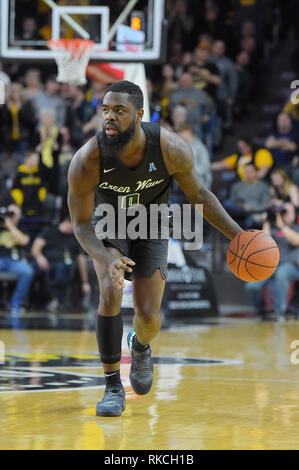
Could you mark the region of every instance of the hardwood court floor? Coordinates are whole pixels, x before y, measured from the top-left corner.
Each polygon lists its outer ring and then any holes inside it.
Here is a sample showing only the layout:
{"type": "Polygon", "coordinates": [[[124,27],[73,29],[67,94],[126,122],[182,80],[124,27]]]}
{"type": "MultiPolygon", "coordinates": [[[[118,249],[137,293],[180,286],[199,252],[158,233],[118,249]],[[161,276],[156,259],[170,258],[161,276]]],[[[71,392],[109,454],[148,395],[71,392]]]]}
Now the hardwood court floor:
{"type": "Polygon", "coordinates": [[[94,333],[89,331],[0,330],[0,340],[5,343],[6,361],[0,368],[0,449],[104,449],[108,450],[165,449],[299,449],[299,364],[291,364],[292,342],[299,339],[299,322],[288,322],[284,324],[240,322],[221,326],[192,326],[162,331],[152,343],[153,354],[156,358],[154,387],[147,396],[137,397],[129,387],[129,357],[124,336],[124,349],[122,375],[127,392],[127,405],[123,416],[118,418],[95,417],[95,404],[103,395],[102,369],[98,366],[97,349],[94,333]]]}

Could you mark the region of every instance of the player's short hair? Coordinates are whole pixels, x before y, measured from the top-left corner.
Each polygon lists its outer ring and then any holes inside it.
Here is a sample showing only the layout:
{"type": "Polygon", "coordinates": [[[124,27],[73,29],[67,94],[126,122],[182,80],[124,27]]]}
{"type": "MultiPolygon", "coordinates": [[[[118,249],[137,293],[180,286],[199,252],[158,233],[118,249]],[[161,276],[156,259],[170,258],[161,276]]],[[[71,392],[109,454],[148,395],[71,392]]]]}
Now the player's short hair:
{"type": "Polygon", "coordinates": [[[126,93],[129,95],[129,101],[134,105],[136,109],[140,109],[143,108],[144,99],[143,97],[143,93],[140,87],[132,82],[124,80],[112,83],[106,90],[104,96],[109,92],[126,93]]]}

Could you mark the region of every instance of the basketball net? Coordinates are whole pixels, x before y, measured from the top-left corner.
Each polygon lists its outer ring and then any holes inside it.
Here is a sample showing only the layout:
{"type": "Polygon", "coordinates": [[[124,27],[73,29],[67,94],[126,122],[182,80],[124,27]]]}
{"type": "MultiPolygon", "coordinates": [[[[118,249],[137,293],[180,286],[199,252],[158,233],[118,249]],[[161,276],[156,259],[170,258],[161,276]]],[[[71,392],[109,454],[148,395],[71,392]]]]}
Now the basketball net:
{"type": "Polygon", "coordinates": [[[87,83],[86,76],[86,69],[90,58],[91,52],[94,42],[90,40],[78,39],[66,39],[64,38],[56,40],[50,39],[48,42],[48,46],[52,51],[57,64],[58,72],[57,81],[63,83],[68,83],[72,85],[83,85],[87,83]]]}

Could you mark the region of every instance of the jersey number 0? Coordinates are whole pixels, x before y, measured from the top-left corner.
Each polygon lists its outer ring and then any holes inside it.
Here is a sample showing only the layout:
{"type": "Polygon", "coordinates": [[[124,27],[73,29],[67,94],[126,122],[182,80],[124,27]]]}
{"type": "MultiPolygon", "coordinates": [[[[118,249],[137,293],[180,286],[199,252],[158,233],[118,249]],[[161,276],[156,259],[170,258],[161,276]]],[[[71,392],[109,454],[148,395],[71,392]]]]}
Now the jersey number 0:
{"type": "Polygon", "coordinates": [[[139,205],[140,195],[139,193],[132,193],[134,194],[130,194],[123,197],[121,203],[121,208],[123,209],[127,209],[131,207],[135,207],[139,205]]]}

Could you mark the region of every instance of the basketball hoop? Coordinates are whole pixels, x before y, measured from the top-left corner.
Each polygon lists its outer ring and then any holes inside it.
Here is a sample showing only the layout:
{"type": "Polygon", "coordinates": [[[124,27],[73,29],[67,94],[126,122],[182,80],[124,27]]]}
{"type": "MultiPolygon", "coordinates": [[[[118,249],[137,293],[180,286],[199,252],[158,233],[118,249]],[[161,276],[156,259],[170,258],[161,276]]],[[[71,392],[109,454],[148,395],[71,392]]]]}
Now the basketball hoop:
{"type": "Polygon", "coordinates": [[[66,39],[65,38],[56,40],[50,39],[48,42],[48,46],[52,51],[58,67],[58,73],[57,80],[58,82],[67,83],[74,85],[83,85],[87,82],[85,73],[94,43],[92,40],[76,39],[66,39]]]}

